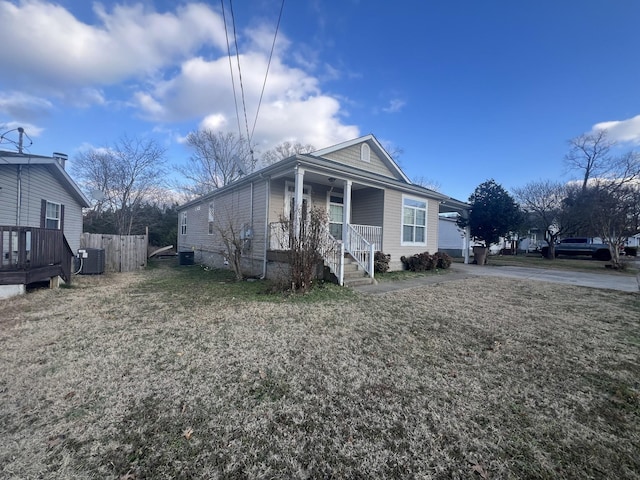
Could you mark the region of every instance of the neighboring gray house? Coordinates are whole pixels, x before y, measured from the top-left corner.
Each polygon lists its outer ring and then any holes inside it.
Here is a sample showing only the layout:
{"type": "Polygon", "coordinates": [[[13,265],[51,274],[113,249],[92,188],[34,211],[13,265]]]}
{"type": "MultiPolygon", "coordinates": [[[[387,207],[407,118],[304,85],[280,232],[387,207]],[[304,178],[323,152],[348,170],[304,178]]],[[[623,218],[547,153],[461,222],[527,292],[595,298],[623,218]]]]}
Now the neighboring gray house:
{"type": "Polygon", "coordinates": [[[470,245],[469,239],[465,235],[465,230],[457,226],[457,216],[440,216],[439,219],[438,242],[438,250],[446,253],[454,257],[464,257],[465,249],[468,253],[470,245]]]}
{"type": "Polygon", "coordinates": [[[69,250],[72,256],[79,248],[83,225],[82,207],[89,207],[89,201],[65,170],[66,155],[56,154],[50,157],[38,155],[0,151],[0,248],[2,255],[0,266],[0,285],[25,284],[43,280],[47,275],[55,273],[54,265],[62,264],[65,277],[70,269],[69,250]]]}
{"type": "Polygon", "coordinates": [[[276,275],[281,252],[287,249],[288,240],[282,236],[281,220],[304,205],[326,209],[329,219],[327,241],[333,244],[332,252],[344,250],[345,254],[325,258],[326,263],[342,285],[345,263],[355,263],[368,277],[373,277],[371,251],[381,251],[391,256],[390,265],[392,270],[403,269],[401,257],[427,251],[434,253],[438,250],[438,214],[444,212],[466,212],[468,204],[429,189],[413,184],[373,135],[367,135],[331,147],[290,157],[244,177],[233,183],[178,207],[178,251],[194,251],[195,261],[219,267],[225,265],[224,250],[219,231],[232,225],[245,241],[244,264],[247,274],[268,277],[276,275]]]}

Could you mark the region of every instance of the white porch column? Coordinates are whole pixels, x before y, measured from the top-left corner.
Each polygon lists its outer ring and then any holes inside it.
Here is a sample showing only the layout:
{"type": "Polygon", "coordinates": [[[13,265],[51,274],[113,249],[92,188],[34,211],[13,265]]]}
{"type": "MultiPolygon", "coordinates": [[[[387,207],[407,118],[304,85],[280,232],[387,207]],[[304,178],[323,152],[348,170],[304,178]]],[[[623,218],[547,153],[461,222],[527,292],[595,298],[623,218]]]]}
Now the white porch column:
{"type": "Polygon", "coordinates": [[[294,208],[293,217],[293,232],[295,237],[297,238],[299,234],[300,219],[301,209],[303,201],[304,169],[299,166],[296,166],[295,171],[294,201],[293,210],[294,208]]]}
{"type": "Polygon", "coordinates": [[[470,227],[466,226],[464,230],[464,250],[463,254],[464,258],[464,264],[469,264],[469,260],[470,260],[469,256],[470,240],[470,227]]]}
{"type": "Polygon", "coordinates": [[[343,195],[343,242],[348,242],[348,225],[350,225],[351,217],[351,204],[352,182],[351,180],[344,180],[343,195]]]}

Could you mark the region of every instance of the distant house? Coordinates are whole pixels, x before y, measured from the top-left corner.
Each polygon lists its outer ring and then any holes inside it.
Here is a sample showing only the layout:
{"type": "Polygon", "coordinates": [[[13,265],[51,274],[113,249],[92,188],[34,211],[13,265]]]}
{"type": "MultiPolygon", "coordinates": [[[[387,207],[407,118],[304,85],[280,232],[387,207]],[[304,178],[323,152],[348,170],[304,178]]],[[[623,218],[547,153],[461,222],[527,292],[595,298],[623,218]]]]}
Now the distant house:
{"type": "Polygon", "coordinates": [[[54,153],[51,157],[0,151],[0,250],[2,254],[0,265],[0,285],[21,285],[53,278],[59,275],[67,282],[69,278],[73,253],[79,248],[83,222],[82,207],[89,207],[89,201],[74,182],[65,169],[66,155],[54,153]]]}
{"type": "Polygon", "coordinates": [[[390,266],[392,270],[402,269],[401,257],[427,251],[433,253],[438,250],[438,215],[442,212],[465,212],[468,205],[438,192],[413,184],[373,135],[367,135],[307,154],[300,154],[290,157],[244,177],[233,183],[178,207],[178,250],[193,252],[197,262],[222,267],[226,261],[222,239],[216,226],[233,219],[236,230],[245,241],[244,262],[246,274],[266,277],[275,276],[289,243],[282,236],[282,221],[302,207],[320,207],[328,212],[330,241],[335,242],[336,250],[344,249],[345,254],[324,261],[341,284],[345,283],[345,264],[355,264],[360,277],[374,278],[370,251],[381,251],[391,256],[390,266]]]}

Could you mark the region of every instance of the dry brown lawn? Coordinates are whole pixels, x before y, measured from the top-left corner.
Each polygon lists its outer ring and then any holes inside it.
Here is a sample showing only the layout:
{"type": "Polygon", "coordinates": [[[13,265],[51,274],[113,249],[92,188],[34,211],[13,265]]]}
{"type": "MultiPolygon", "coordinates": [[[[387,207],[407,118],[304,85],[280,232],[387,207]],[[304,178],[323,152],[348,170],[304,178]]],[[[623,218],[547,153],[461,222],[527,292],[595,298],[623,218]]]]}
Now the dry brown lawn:
{"type": "Polygon", "coordinates": [[[483,278],[455,281],[376,296],[345,292],[332,287],[299,299],[261,293],[261,283],[231,285],[219,274],[194,267],[159,267],[139,273],[77,278],[74,288],[38,291],[0,303],[0,477],[25,479],[290,478],[551,478],[599,479],[640,478],[640,295],[567,286],[483,278]]]}

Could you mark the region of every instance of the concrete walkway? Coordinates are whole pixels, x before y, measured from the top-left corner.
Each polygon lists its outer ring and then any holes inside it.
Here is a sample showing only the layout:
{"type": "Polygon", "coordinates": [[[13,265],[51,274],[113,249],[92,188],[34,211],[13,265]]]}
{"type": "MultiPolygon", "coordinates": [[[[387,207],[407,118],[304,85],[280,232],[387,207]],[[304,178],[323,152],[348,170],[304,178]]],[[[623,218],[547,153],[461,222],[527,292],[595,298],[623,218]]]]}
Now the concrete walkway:
{"type": "Polygon", "coordinates": [[[440,274],[435,274],[422,277],[392,282],[382,282],[376,285],[366,285],[353,288],[364,293],[382,293],[427,285],[453,281],[480,276],[504,277],[524,280],[541,281],[555,283],[631,292],[640,292],[640,273],[636,276],[623,274],[594,273],[511,266],[479,266],[471,264],[464,264],[454,263],[448,272],[440,274]]]}

